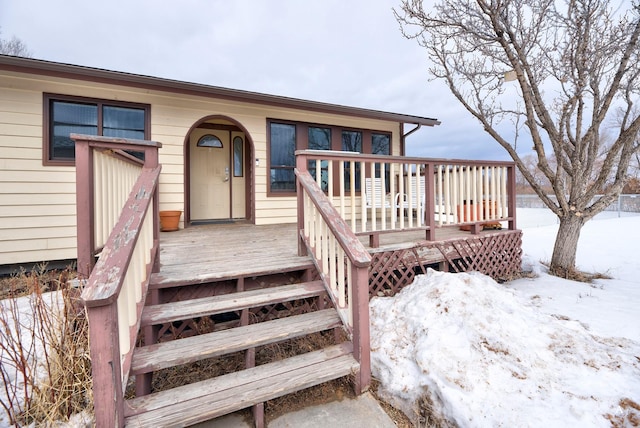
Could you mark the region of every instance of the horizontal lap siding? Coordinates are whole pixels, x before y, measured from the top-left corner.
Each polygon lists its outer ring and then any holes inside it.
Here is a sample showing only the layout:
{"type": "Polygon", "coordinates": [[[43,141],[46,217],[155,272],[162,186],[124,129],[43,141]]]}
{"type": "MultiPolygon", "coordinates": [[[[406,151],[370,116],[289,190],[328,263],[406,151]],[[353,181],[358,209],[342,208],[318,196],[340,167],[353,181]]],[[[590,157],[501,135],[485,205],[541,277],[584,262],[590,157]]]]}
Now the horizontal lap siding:
{"type": "Polygon", "coordinates": [[[19,80],[6,81],[2,79],[0,85],[0,180],[0,264],[8,264],[76,258],[75,172],[72,167],[46,168],[42,166],[42,92],[30,90],[27,82],[19,80]]]}
{"type": "Polygon", "coordinates": [[[207,116],[220,115],[234,119],[247,130],[254,144],[254,158],[259,160],[259,166],[255,167],[255,223],[260,224],[291,223],[296,221],[296,200],[292,197],[267,197],[268,177],[266,119],[271,118],[392,132],[393,154],[399,154],[398,127],[397,123],[300,111],[239,102],[87,82],[80,82],[61,78],[32,76],[0,70],[0,219],[0,265],[72,258],[76,258],[75,179],[75,167],[42,166],[43,92],[101,99],[151,104],[151,139],[163,143],[159,156],[163,167],[160,179],[160,209],[185,209],[184,183],[184,142],[189,129],[198,121],[207,116]]]}

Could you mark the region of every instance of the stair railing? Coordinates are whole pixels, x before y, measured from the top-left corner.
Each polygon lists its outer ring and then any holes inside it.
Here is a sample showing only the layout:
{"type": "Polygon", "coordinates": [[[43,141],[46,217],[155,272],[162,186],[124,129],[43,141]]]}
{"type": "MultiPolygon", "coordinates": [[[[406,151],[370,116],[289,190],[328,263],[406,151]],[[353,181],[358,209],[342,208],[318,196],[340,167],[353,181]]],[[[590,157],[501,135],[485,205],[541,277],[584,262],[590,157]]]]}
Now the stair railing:
{"type": "Polygon", "coordinates": [[[352,337],[354,358],[359,362],[360,368],[355,381],[357,393],[367,390],[371,379],[370,356],[369,309],[369,267],[371,263],[370,255],[315,181],[303,165],[298,164],[295,173],[297,177],[299,255],[311,254],[327,290],[345,326],[352,337]]]}
{"type": "Polygon", "coordinates": [[[132,354],[151,273],[159,267],[158,181],[161,167],[158,163],[158,149],[161,145],[155,142],[76,135],[71,135],[76,143],[77,210],[78,216],[78,270],[80,275],[88,278],[81,297],[86,309],[89,325],[89,337],[93,384],[94,407],[97,426],[124,426],[124,392],[128,378],[132,354]],[[144,161],[140,161],[122,150],[144,153],[144,161]],[[99,250],[99,257],[94,266],[94,257],[99,250]]]}

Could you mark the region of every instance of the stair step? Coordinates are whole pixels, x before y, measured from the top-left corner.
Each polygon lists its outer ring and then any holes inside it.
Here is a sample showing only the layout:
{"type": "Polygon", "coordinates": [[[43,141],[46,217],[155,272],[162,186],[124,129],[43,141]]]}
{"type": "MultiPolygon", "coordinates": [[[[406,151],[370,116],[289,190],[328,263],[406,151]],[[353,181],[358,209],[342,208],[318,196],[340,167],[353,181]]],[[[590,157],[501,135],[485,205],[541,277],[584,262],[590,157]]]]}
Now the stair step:
{"type": "Polygon", "coordinates": [[[303,283],[294,284],[264,289],[259,289],[176,302],[148,306],[144,308],[141,321],[141,326],[154,325],[181,320],[223,313],[299,299],[318,296],[326,291],[321,280],[303,283]]]}
{"type": "Polygon", "coordinates": [[[217,266],[215,270],[203,263],[195,264],[186,270],[184,265],[162,266],[160,272],[151,274],[149,288],[151,290],[164,288],[198,284],[228,280],[234,280],[240,277],[245,277],[264,276],[288,272],[301,271],[316,268],[310,256],[298,256],[288,258],[284,261],[277,257],[272,260],[261,260],[261,264],[257,266],[250,263],[246,263],[241,266],[233,266],[226,270],[221,270],[217,266]]]}
{"type": "Polygon", "coordinates": [[[214,332],[137,348],[134,350],[131,367],[131,374],[141,374],[200,360],[227,354],[280,341],[342,326],[338,313],[335,309],[326,309],[303,314],[214,332]]]}
{"type": "Polygon", "coordinates": [[[352,346],[350,341],[331,347],[233,373],[215,378],[128,400],[125,408],[126,426],[139,427],[154,427],[185,426],[205,421],[306,388],[353,373],[359,369],[359,365],[352,355],[352,346]]]}

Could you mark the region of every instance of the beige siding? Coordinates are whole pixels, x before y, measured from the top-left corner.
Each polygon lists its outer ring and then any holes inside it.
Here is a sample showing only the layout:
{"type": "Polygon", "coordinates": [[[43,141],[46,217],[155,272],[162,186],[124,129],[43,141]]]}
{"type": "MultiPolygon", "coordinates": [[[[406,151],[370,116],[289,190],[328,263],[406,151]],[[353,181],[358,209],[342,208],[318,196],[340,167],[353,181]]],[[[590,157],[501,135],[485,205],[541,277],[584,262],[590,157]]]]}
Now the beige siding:
{"type": "MultiPolygon", "coordinates": [[[[223,115],[233,119],[246,128],[249,134],[247,140],[254,142],[253,159],[259,159],[259,166],[255,168],[255,220],[258,225],[296,221],[296,199],[291,197],[267,197],[266,118],[291,120],[392,132],[393,154],[399,154],[398,123],[301,111],[254,104],[103,84],[50,77],[44,77],[0,71],[0,219],[0,265],[72,258],[76,258],[75,207],[75,169],[71,167],[42,166],[43,92],[151,104],[151,139],[161,142],[160,159],[162,170],[160,181],[160,208],[184,210],[184,142],[189,129],[202,118],[213,115],[223,115]]],[[[247,150],[244,156],[251,156],[251,151],[247,150]]]]}

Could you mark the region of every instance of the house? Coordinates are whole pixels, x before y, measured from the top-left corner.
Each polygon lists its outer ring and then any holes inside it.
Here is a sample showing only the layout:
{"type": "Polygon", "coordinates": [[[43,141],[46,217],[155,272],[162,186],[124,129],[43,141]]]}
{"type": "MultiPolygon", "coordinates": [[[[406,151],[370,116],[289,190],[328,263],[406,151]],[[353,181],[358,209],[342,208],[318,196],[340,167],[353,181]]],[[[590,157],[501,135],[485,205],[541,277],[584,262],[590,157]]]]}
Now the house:
{"type": "Polygon", "coordinates": [[[371,382],[368,302],[372,296],[393,295],[430,267],[455,271],[476,270],[501,279],[520,270],[522,233],[516,228],[514,163],[405,157],[405,138],[418,127],[438,125],[435,119],[313,102],[37,60],[0,56],[0,212],[5,221],[0,228],[0,265],[77,258],[79,275],[86,281],[82,294],[89,325],[96,426],[187,426],[251,406],[257,428],[264,426],[264,401],[349,375],[358,394],[367,389],[371,382]],[[158,371],[201,361],[239,357],[241,369],[167,390],[153,389],[151,379],[158,371]],[[317,333],[334,341],[278,361],[257,361],[261,349],[317,333]],[[159,233],[160,211],[184,211],[179,232],[159,233]],[[125,397],[125,387],[135,377],[135,397],[125,397]]]}
{"type": "Polygon", "coordinates": [[[307,149],[345,150],[371,154],[404,155],[406,137],[415,127],[439,125],[435,119],[316,102],[39,60],[0,55],[0,216],[4,219],[0,228],[0,266],[5,265],[76,258],[74,144],[68,135],[75,133],[160,141],[163,145],[158,154],[163,167],[160,179],[160,210],[182,210],[181,227],[212,221],[244,220],[259,225],[296,221],[296,209],[294,170],[294,150],[307,149]]]}

